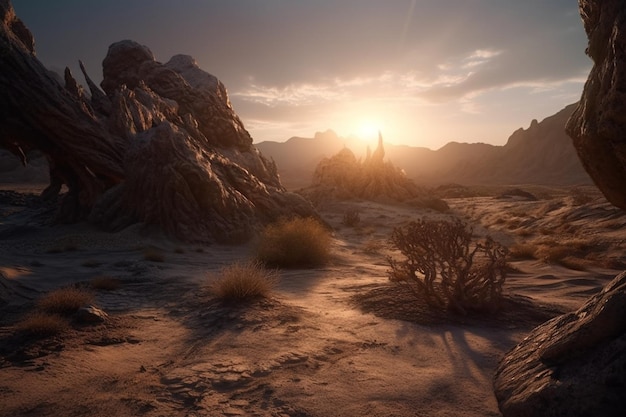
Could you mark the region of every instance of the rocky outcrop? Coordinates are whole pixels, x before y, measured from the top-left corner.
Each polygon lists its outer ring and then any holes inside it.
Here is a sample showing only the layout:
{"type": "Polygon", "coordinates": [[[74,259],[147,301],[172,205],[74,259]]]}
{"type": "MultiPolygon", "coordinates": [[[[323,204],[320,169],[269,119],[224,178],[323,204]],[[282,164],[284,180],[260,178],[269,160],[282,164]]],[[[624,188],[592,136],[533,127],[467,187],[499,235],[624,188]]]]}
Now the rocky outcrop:
{"type": "Polygon", "coordinates": [[[303,198],[285,191],[280,183],[275,164],[267,160],[252,144],[252,139],[230,104],[226,88],[217,78],[200,69],[190,56],[177,55],[165,64],[157,62],[148,47],[129,40],[112,44],[103,62],[102,90],[91,81],[80,63],[91,93],[87,95],[68,69],[65,73],[65,86],[61,86],[35,57],[32,36],[16,16],[8,0],[0,0],[0,85],[1,145],[22,158],[32,149],[38,149],[47,157],[50,169],[50,186],[42,193],[47,199],[56,199],[64,184],[69,189],[59,200],[58,221],[70,222],[87,219],[109,230],[117,230],[137,221],[158,225],[172,236],[187,241],[240,241],[248,238],[262,225],[285,215],[315,216],[314,210],[303,198]]]}
{"type": "Polygon", "coordinates": [[[503,359],[498,368],[495,377],[495,393],[504,417],[539,416],[623,416],[626,384],[626,304],[626,273],[622,273],[599,294],[593,297],[577,311],[553,319],[537,328],[503,359]]]}
{"type": "Polygon", "coordinates": [[[579,6],[585,29],[589,40],[587,53],[594,62],[585,86],[580,103],[567,124],[567,132],[572,138],[579,156],[585,168],[610,202],[622,209],[626,209],[626,56],[626,8],[621,0],[579,0],[579,6]]]}
{"type": "Polygon", "coordinates": [[[311,186],[302,191],[306,195],[314,201],[329,199],[344,199],[357,198],[376,201],[401,202],[416,198],[421,194],[420,189],[399,169],[389,162],[384,161],[385,154],[382,137],[380,134],[377,149],[372,153],[368,152],[365,161],[359,161],[350,149],[345,148],[331,158],[324,158],[318,165],[313,175],[311,186]]]}
{"type": "MultiPolygon", "coordinates": [[[[541,416],[623,416],[626,403],[626,276],[625,272],[618,276],[597,295],[588,300],[579,310],[554,319],[538,327],[503,359],[497,369],[494,381],[495,394],[504,417],[541,416]]],[[[572,137],[580,158],[590,175],[611,202],[622,209],[626,208],[626,83],[626,10],[620,0],[579,0],[580,10],[589,40],[588,53],[595,63],[585,87],[582,99],[567,125],[567,131],[572,137]]]]}

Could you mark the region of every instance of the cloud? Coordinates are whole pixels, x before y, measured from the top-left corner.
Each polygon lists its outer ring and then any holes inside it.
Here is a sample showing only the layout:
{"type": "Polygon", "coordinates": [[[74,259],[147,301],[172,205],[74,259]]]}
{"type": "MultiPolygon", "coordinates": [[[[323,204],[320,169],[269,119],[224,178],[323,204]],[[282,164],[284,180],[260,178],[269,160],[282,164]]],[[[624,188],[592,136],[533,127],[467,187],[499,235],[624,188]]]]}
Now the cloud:
{"type": "Polygon", "coordinates": [[[266,106],[273,107],[280,105],[286,105],[299,106],[341,100],[346,98],[341,91],[334,90],[329,85],[308,83],[296,84],[291,84],[281,88],[277,87],[259,85],[253,82],[243,89],[232,93],[230,97],[236,97],[242,100],[262,104],[266,106]]]}

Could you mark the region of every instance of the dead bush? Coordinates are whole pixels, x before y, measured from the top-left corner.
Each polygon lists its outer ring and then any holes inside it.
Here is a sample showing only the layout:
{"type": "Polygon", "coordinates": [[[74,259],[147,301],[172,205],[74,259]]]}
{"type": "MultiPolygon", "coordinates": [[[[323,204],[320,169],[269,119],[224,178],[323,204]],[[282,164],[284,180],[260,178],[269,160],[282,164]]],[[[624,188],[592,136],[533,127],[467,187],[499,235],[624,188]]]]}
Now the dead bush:
{"type": "Polygon", "coordinates": [[[50,313],[65,315],[70,315],[74,313],[80,308],[91,303],[93,300],[93,294],[83,289],[70,287],[55,290],[50,292],[45,295],[38,301],[37,305],[40,310],[50,313]]]}
{"type": "Polygon", "coordinates": [[[472,230],[459,220],[450,221],[421,219],[410,223],[404,228],[394,228],[390,241],[404,256],[404,260],[398,260],[388,257],[388,262],[391,268],[388,272],[391,281],[405,286],[419,298],[434,307],[451,309],[465,315],[471,310],[478,311],[494,311],[498,309],[502,295],[502,289],[506,276],[506,260],[507,248],[489,237],[481,241],[472,242],[472,230]]]}
{"type": "Polygon", "coordinates": [[[272,270],[267,270],[259,262],[247,262],[233,264],[223,268],[220,272],[218,279],[211,284],[210,289],[213,294],[218,298],[227,301],[245,301],[260,298],[267,298],[271,292],[276,282],[276,272],[272,270]]]}
{"type": "Polygon", "coordinates": [[[257,260],[268,266],[275,267],[315,267],[326,263],[330,255],[331,236],[327,229],[317,221],[311,218],[295,218],[288,220],[283,220],[267,226],[262,232],[257,246],[256,255],[257,260]]]}

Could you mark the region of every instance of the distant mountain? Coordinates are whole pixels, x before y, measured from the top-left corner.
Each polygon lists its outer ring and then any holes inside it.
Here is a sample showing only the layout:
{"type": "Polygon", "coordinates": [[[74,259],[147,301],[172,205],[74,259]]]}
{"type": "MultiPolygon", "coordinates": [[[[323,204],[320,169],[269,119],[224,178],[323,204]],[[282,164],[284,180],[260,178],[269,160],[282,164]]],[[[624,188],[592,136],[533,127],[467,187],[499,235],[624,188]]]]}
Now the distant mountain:
{"type": "Polygon", "coordinates": [[[312,176],[317,164],[325,157],[331,157],[345,147],[359,152],[354,148],[356,141],[350,138],[340,138],[332,129],[325,132],[317,132],[313,138],[292,137],[285,142],[266,141],[254,145],[267,157],[271,157],[276,162],[283,185],[290,189],[306,187],[311,184],[312,176]]]}
{"type": "MultiPolygon", "coordinates": [[[[435,185],[453,182],[468,185],[534,184],[567,186],[592,182],[582,166],[570,139],[564,131],[565,124],[577,104],[573,104],[540,122],[533,120],[527,129],[520,128],[511,135],[504,146],[497,146],[481,143],[466,143],[450,142],[438,150],[385,143],[386,157],[396,166],[405,170],[408,177],[422,184],[435,185]]],[[[255,145],[263,154],[276,162],[284,185],[291,189],[308,186],[317,163],[323,158],[332,156],[345,147],[352,149],[357,155],[365,152],[365,145],[354,138],[340,138],[332,130],[316,134],[314,138],[294,137],[285,142],[262,142],[255,145]]]]}

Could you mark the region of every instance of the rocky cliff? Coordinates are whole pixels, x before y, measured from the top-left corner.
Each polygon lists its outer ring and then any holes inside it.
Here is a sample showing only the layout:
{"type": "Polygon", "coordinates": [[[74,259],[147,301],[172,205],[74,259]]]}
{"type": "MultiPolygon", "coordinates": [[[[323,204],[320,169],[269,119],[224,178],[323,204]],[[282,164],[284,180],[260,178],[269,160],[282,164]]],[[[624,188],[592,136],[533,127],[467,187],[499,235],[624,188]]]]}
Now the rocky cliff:
{"type": "MultiPolygon", "coordinates": [[[[619,275],[598,294],[586,302],[579,310],[554,319],[538,327],[516,347],[503,358],[496,371],[494,382],[495,394],[504,417],[541,416],[623,416],[626,408],[626,273],[619,275]]],[[[587,51],[594,64],[585,86],[581,100],[567,124],[567,131],[571,135],[580,159],[594,181],[612,203],[622,209],[626,208],[626,11],[622,0],[579,0],[579,9],[589,41],[587,51]]]]}
{"type": "Polygon", "coordinates": [[[286,192],[279,180],[275,165],[266,159],[252,144],[252,139],[230,104],[226,88],[217,78],[200,69],[191,57],[178,55],[165,64],[157,62],[148,47],[126,40],[111,45],[103,63],[102,89],[98,88],[85,73],[90,95],[78,84],[69,70],[65,70],[65,86],[60,85],[35,56],[33,37],[16,15],[9,0],[0,0],[0,121],[0,144],[26,163],[28,152],[36,148],[46,156],[50,171],[50,184],[42,194],[45,199],[58,199],[57,221],[72,222],[87,219],[109,230],[117,230],[137,221],[160,226],[169,235],[188,241],[237,241],[247,239],[259,227],[284,215],[316,215],[310,205],[299,196],[286,192]],[[63,184],[69,191],[60,195],[63,184]]]}

